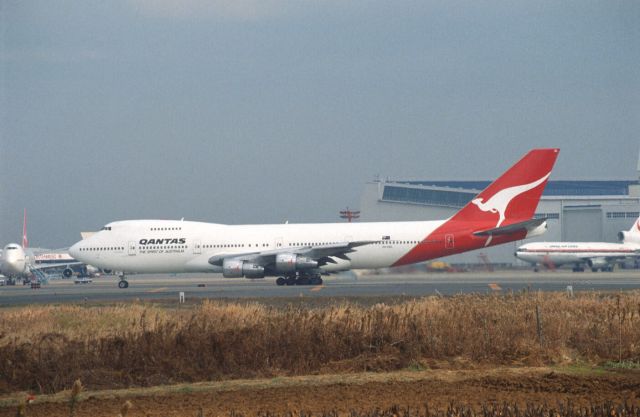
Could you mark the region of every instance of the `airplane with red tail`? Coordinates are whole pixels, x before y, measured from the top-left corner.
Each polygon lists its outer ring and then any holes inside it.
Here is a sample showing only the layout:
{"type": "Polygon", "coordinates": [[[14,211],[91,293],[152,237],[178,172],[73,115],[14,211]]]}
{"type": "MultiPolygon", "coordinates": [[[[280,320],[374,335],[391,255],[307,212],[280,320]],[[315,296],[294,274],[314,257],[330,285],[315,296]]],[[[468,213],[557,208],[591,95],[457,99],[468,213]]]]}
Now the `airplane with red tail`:
{"type": "Polygon", "coordinates": [[[314,224],[229,225],[179,220],[129,220],[109,223],[98,232],[72,246],[68,252],[76,259],[103,269],[117,271],[120,276],[119,288],[128,288],[127,273],[162,273],[217,272],[228,278],[262,278],[275,275],[277,285],[317,285],[322,283],[322,274],[347,270],[378,268],[410,264],[541,235],[546,229],[546,219],[534,219],[533,215],[558,155],[559,148],[532,150],[449,219],[436,221],[328,223],[314,224]]]}

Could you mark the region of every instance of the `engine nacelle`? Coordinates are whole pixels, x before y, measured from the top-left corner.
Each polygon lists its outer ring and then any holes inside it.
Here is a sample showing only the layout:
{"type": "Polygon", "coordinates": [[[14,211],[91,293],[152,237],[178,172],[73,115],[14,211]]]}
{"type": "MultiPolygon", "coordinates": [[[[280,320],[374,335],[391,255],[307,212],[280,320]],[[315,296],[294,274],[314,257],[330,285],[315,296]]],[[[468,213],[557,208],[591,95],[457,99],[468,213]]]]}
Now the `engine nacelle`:
{"type": "Polygon", "coordinates": [[[264,267],[251,263],[247,261],[229,259],[231,260],[223,260],[223,276],[227,278],[239,278],[243,277],[250,278],[262,278],[265,276],[265,272],[264,267]]]}
{"type": "Polygon", "coordinates": [[[618,239],[623,243],[640,243],[640,234],[635,233],[631,233],[628,231],[620,231],[618,234],[618,239]]]}
{"type": "Polygon", "coordinates": [[[297,270],[313,269],[318,267],[318,262],[307,257],[295,254],[282,253],[276,255],[275,264],[275,268],[277,272],[282,273],[293,272],[297,270]]]}
{"type": "Polygon", "coordinates": [[[608,266],[608,262],[603,258],[592,258],[587,261],[588,266],[591,268],[600,268],[608,266]]]}
{"type": "Polygon", "coordinates": [[[88,276],[97,276],[100,272],[101,271],[97,268],[91,265],[86,265],[85,271],[88,276]]]}
{"type": "Polygon", "coordinates": [[[70,278],[73,274],[73,270],[71,268],[67,267],[62,272],[63,277],[68,278],[70,278]]]}

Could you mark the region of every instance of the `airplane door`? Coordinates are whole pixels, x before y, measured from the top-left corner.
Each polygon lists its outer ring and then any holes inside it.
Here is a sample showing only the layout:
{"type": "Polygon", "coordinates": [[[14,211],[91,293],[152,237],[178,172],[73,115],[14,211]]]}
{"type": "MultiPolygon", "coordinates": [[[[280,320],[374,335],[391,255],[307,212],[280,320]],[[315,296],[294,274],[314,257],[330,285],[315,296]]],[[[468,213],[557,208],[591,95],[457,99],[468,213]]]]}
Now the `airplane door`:
{"type": "Polygon", "coordinates": [[[278,249],[283,247],[283,239],[282,237],[278,237],[274,239],[274,249],[278,249]]]}
{"type": "Polygon", "coordinates": [[[201,241],[199,240],[195,240],[194,242],[193,253],[197,255],[200,254],[201,254],[201,241]]]}
{"type": "Polygon", "coordinates": [[[129,241],[128,246],[128,255],[133,256],[137,255],[136,254],[136,242],[134,241],[129,241]]]}
{"type": "Polygon", "coordinates": [[[453,249],[455,246],[454,235],[452,234],[445,234],[445,248],[448,249],[453,249]]]}

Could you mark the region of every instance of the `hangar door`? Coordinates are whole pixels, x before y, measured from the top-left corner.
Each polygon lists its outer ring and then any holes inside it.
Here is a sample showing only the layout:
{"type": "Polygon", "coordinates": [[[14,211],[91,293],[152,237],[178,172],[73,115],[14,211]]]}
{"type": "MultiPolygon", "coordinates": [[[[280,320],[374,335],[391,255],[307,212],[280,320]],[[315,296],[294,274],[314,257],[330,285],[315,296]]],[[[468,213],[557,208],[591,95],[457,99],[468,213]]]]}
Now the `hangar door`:
{"type": "Polygon", "coordinates": [[[563,209],[562,228],[562,240],[566,242],[596,242],[603,241],[602,221],[603,223],[602,207],[566,207],[563,209]]]}

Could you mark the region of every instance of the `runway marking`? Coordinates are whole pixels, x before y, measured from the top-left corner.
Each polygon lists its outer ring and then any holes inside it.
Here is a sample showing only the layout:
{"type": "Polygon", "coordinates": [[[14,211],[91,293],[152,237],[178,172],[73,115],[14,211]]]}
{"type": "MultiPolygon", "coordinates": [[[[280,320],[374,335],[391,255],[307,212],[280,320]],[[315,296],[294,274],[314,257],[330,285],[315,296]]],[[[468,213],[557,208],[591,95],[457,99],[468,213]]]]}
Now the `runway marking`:
{"type": "Polygon", "coordinates": [[[170,288],[166,287],[162,287],[160,288],[152,289],[145,292],[148,293],[156,293],[168,290],[170,288]]]}
{"type": "Polygon", "coordinates": [[[316,286],[310,289],[310,291],[319,291],[323,289],[324,287],[324,285],[320,285],[316,286]]]}
{"type": "Polygon", "coordinates": [[[496,283],[491,283],[487,285],[494,291],[500,291],[503,289],[496,283]]]}

